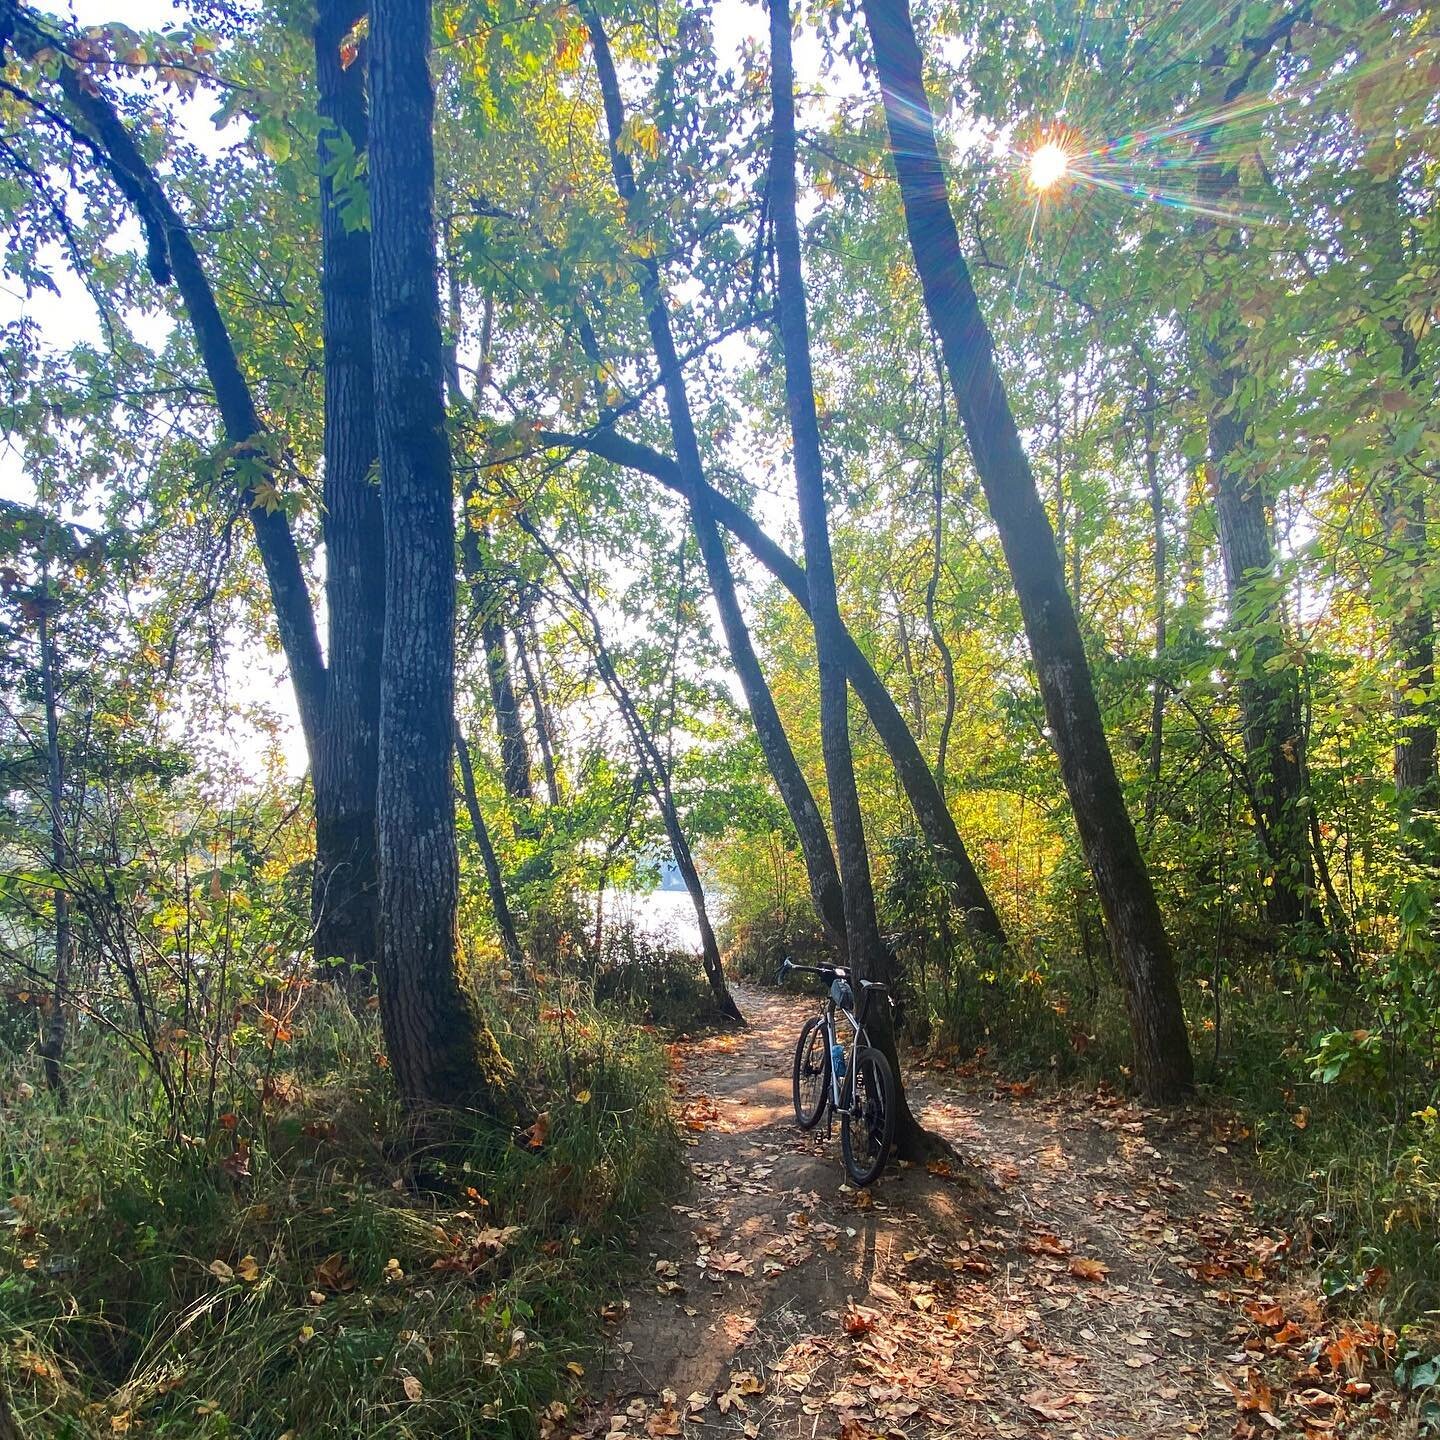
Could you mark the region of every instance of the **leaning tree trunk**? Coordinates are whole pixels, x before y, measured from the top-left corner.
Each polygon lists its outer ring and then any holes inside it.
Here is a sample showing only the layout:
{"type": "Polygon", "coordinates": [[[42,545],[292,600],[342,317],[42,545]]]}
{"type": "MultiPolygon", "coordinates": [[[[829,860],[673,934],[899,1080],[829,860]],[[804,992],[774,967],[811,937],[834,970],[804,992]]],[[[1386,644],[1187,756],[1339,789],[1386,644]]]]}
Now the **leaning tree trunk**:
{"type": "Polygon", "coordinates": [[[547,557],[585,623],[572,626],[581,641],[590,651],[600,678],[614,701],[633,744],[644,782],[659,812],[674,859],[692,903],[701,940],[701,963],[722,1013],[742,1024],[744,1019],[729,990],[716,937],[709,916],[703,886],[679,814],[671,786],[669,765],[640,713],[633,696],[615,666],[593,605],[568,572],[561,557],[523,511],[518,517],[520,525],[547,557]]]}
{"type": "Polygon", "coordinates": [[[481,854],[493,919],[510,969],[517,980],[525,978],[527,971],[524,953],[519,941],[504,885],[503,875],[478,798],[469,746],[457,725],[455,741],[464,797],[474,837],[481,854]]]}
{"type": "MultiPolygon", "coordinates": [[[[961,838],[932,771],[888,689],[847,631],[844,638],[843,658],[847,676],[889,756],[951,898],[975,941],[988,948],[1007,944],[1004,928],[961,838]]],[[[748,511],[706,483],[703,493],[711,513],[752,553],[808,614],[810,604],[806,571],[760,528],[748,511]]],[[[651,476],[683,497],[687,493],[675,461],[653,448],[604,429],[579,435],[540,430],[536,438],[543,444],[581,449],[651,476]]]]}
{"type": "Polygon", "coordinates": [[[1051,529],[994,360],[994,346],[960,248],[922,74],[922,61],[906,0],[864,0],[909,239],[931,322],[938,334],[965,432],[1017,593],[1046,712],[1084,851],[1096,884],[1124,984],[1135,1053],[1136,1078],[1143,1092],[1153,1100],[1175,1100],[1193,1085],[1193,1066],[1172,954],[1155,894],[1114,767],[1077,621],[1051,529]]]}
{"type": "Polygon", "coordinates": [[[456,972],[458,873],[452,780],[455,582],[452,474],[444,406],[442,344],[435,260],[433,100],[429,70],[430,7],[426,0],[375,0],[370,43],[373,346],[386,572],[386,619],[381,682],[378,813],[383,939],[378,998],[390,1059],[399,1092],[411,1104],[449,1104],[486,1099],[478,1059],[479,1022],[456,972]]]}
{"type": "MultiPolygon", "coordinates": [[[[733,575],[717,523],[705,499],[708,488],[658,263],[649,257],[639,260],[641,292],[675,446],[678,471],[690,509],[692,523],[735,669],[741,683],[763,754],[799,839],[816,911],[835,943],[843,943],[845,922],[840,880],[819,809],[796,759],[762,671],[739,604],[733,575]]],[[[605,32],[595,11],[581,10],[590,34],[605,111],[614,181],[630,223],[636,226],[643,201],[628,153],[621,142],[625,121],[616,71],[605,32]]]]}
{"type": "Polygon", "coordinates": [[[358,217],[347,221],[344,191],[337,187],[334,166],[339,154],[364,155],[368,139],[363,63],[343,61],[340,46],[365,10],[364,0],[321,0],[314,36],[321,122],[319,151],[324,368],[324,538],[329,646],[324,723],[312,761],[316,827],[312,920],[316,959],[369,986],[377,969],[380,943],[376,803],[378,776],[380,666],[384,626],[384,542],[380,495],[371,475],[376,456],[375,401],[370,305],[370,235],[358,217]]]}
{"type": "MultiPolygon", "coordinates": [[[[849,733],[848,688],[843,658],[843,629],[829,536],[823,461],[815,402],[799,231],[796,216],[796,146],[789,0],[770,0],[773,128],[769,190],[777,265],[776,306],[784,358],[786,401],[793,446],[795,476],[818,665],[821,739],[842,886],[849,957],[854,977],[890,983],[897,979],[896,967],[881,938],[874,900],[866,839],[849,733]]],[[[924,1132],[909,1110],[890,1012],[883,1004],[870,1014],[868,1029],[889,1061],[896,1085],[896,1142],[900,1153],[913,1158],[922,1152],[924,1132]]]]}

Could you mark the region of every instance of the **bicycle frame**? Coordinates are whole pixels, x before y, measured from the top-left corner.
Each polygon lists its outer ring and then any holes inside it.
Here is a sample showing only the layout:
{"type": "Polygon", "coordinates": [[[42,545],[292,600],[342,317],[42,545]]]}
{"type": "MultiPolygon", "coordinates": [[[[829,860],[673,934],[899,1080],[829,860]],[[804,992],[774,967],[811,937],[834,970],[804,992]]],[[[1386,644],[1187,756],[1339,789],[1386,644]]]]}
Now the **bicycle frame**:
{"type": "MultiPolygon", "coordinates": [[[[837,1009],[844,1015],[852,1030],[850,1049],[847,1058],[846,1078],[853,1077],[858,1052],[868,1041],[863,1026],[855,1014],[849,1010],[836,1005],[832,997],[827,995],[822,1016],[822,1027],[826,1044],[826,1055],[831,1056],[837,1041],[834,1018],[837,1009]]],[[[842,1105],[840,1080],[832,1062],[829,1066],[831,1087],[830,1101],[833,1110],[839,1114],[855,1114],[853,1106],[842,1105]]]]}
{"type": "MultiPolygon", "coordinates": [[[[827,993],[820,1019],[827,1057],[832,1055],[837,1040],[834,1019],[837,1008],[853,1029],[845,1074],[853,1079],[859,1050],[869,1045],[868,1036],[858,1014],[843,1006],[837,1006],[832,994],[827,993]]],[[[829,968],[796,965],[787,958],[782,963],[777,982],[790,970],[817,974],[830,978],[849,977],[849,971],[841,967],[829,968]]],[[[854,1117],[857,1113],[853,1105],[842,1105],[840,1080],[832,1060],[830,1067],[830,1102],[833,1112],[854,1117]]],[[[862,980],[860,991],[861,999],[856,1011],[863,1010],[874,992],[886,993],[887,986],[877,984],[868,990],[862,980]]]]}

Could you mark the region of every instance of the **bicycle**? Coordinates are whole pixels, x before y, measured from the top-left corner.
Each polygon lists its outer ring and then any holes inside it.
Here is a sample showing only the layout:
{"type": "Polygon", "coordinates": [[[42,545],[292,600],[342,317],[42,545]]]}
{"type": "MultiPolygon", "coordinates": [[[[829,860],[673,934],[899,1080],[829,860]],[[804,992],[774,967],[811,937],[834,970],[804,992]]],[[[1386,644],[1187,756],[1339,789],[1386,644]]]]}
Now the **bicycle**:
{"type": "Polygon", "coordinates": [[[787,956],[776,977],[779,984],[789,972],[814,973],[831,983],[823,1010],[803,1025],[796,1047],[792,1083],[796,1120],[802,1130],[814,1130],[828,1109],[841,1117],[841,1148],[846,1171],[857,1187],[871,1185],[881,1175],[893,1144],[896,1119],[896,1087],[890,1064],[882,1053],[869,1045],[867,1032],[859,1013],[877,992],[889,1000],[888,987],[880,982],[860,980],[863,1004],[857,1008],[847,967],[795,965],[787,956]],[[835,1027],[836,1011],[843,1015],[851,1029],[849,1052],[839,1041],[835,1027]]]}

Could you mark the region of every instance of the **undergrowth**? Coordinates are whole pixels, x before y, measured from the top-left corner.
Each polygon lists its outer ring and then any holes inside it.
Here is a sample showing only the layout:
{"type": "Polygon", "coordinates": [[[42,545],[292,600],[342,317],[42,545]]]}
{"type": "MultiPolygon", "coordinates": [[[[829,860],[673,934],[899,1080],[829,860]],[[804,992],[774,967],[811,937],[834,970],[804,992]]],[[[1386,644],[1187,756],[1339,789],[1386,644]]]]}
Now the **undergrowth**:
{"type": "Polygon", "coordinates": [[[668,1106],[663,1050],[636,1027],[581,1000],[577,988],[562,1001],[489,1001],[486,1012],[530,1108],[520,1132],[474,1124],[430,1145],[393,1101],[372,1016],[355,1017],[329,990],[312,989],[298,1007],[277,1067],[230,1072],[210,1133],[170,1137],[154,1088],[114,1038],[93,1026],[74,1037],[68,1108],[30,1085],[32,1060],[0,1060],[0,1097],[0,1378],[26,1437],[93,1437],[120,1433],[196,1437],[531,1437],[549,1408],[563,1404],[604,1336],[601,1311],[625,1268],[632,1220],[666,1193],[678,1175],[680,1147],[668,1106]]]}

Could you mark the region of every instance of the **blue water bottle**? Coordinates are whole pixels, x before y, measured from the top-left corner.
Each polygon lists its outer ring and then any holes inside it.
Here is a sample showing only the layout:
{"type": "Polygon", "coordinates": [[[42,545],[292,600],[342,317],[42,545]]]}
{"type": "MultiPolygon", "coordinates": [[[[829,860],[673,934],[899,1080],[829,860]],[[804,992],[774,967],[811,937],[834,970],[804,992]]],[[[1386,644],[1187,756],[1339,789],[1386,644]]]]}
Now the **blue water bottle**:
{"type": "Polygon", "coordinates": [[[846,1072],[846,1060],[844,1048],[837,1042],[832,1045],[831,1054],[832,1068],[837,1079],[843,1079],[846,1072]]]}

